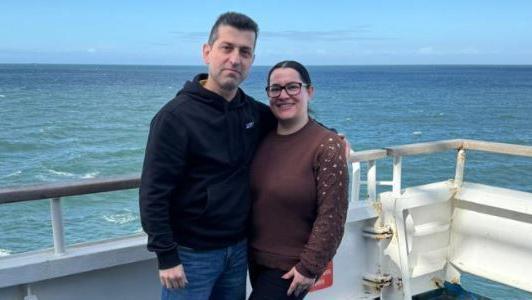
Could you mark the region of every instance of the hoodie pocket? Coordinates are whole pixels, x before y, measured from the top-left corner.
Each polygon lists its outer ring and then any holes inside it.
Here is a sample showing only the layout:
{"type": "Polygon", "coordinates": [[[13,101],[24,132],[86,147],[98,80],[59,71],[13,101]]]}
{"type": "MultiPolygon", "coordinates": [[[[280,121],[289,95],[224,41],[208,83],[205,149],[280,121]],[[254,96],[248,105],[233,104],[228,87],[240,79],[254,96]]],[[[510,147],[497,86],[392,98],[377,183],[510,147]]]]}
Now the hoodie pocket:
{"type": "Polygon", "coordinates": [[[249,187],[247,172],[240,171],[236,176],[232,176],[220,183],[210,186],[207,190],[207,201],[204,213],[202,217],[204,221],[211,225],[217,225],[227,227],[245,226],[249,213],[250,208],[249,187]]]}

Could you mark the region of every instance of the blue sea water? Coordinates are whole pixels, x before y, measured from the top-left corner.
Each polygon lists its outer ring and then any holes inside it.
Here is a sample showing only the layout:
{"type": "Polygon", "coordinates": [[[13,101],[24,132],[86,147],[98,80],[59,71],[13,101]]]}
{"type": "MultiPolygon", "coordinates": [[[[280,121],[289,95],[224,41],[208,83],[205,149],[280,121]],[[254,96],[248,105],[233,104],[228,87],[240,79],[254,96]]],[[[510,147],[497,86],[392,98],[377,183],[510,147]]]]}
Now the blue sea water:
{"type": "MultiPolygon", "coordinates": [[[[173,97],[182,84],[199,72],[205,72],[206,67],[163,66],[54,65],[0,65],[0,188],[41,183],[57,182],[140,173],[150,120],[160,107],[173,97]]],[[[316,93],[311,105],[316,118],[324,124],[346,134],[354,150],[364,150],[396,145],[446,139],[465,138],[528,145],[532,145],[532,66],[309,66],[316,93]]],[[[141,230],[138,214],[137,190],[67,198],[64,202],[64,212],[66,237],[69,244],[130,234],[141,230]]],[[[44,201],[0,205],[0,256],[52,246],[49,203],[44,201]]],[[[473,152],[468,152],[465,179],[470,181],[532,192],[532,164],[531,159],[473,152]]],[[[403,185],[408,186],[448,179],[454,176],[455,152],[448,152],[427,156],[406,157],[403,162],[403,185]]],[[[258,100],[265,101],[264,85],[268,67],[256,66],[243,86],[244,90],[258,100]]],[[[378,176],[381,181],[390,179],[391,162],[378,162],[378,176]]]]}

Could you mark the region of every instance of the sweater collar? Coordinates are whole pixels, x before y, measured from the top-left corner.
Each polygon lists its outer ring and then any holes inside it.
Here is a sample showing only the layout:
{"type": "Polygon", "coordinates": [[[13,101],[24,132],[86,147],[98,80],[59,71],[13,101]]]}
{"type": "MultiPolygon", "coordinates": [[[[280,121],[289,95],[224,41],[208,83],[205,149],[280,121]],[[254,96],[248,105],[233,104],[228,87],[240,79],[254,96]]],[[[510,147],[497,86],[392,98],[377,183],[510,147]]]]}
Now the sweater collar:
{"type": "Polygon", "coordinates": [[[273,130],[273,134],[279,139],[288,139],[292,138],[296,136],[304,135],[309,129],[311,127],[312,127],[315,122],[310,116],[306,124],[301,128],[297,131],[293,133],[286,135],[282,135],[277,133],[275,129],[273,130]]]}

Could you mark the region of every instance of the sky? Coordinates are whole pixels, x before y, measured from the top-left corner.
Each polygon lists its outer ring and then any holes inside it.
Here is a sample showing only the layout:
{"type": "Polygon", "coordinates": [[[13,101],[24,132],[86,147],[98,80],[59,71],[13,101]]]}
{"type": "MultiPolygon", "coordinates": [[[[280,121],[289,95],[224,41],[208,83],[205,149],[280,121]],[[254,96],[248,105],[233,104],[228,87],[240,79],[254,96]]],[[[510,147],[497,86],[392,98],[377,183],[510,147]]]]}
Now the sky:
{"type": "Polygon", "coordinates": [[[249,15],[258,23],[260,30],[256,51],[255,65],[271,65],[284,59],[294,59],[308,65],[374,65],[429,64],[532,64],[532,1],[451,0],[443,1],[357,1],[322,0],[318,1],[230,1],[214,0],[192,1],[99,1],[50,1],[2,0],[0,4],[0,63],[123,64],[156,65],[202,65],[201,49],[217,16],[227,11],[236,11],[249,15]]]}

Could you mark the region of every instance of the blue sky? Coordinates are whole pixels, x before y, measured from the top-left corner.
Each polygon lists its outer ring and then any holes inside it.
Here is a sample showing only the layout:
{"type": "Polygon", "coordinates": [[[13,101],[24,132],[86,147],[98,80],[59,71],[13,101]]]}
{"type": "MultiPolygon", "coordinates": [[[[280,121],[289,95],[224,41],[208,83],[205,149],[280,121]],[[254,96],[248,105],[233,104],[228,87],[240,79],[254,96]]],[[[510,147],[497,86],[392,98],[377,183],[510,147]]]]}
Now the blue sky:
{"type": "Polygon", "coordinates": [[[453,1],[333,1],[224,1],[220,0],[188,1],[49,1],[1,0],[0,5],[0,63],[61,63],[116,64],[202,65],[200,50],[216,17],[227,10],[243,12],[257,21],[261,30],[256,52],[255,65],[270,65],[283,59],[296,59],[306,64],[320,65],[439,64],[532,64],[532,1],[453,1]]]}

